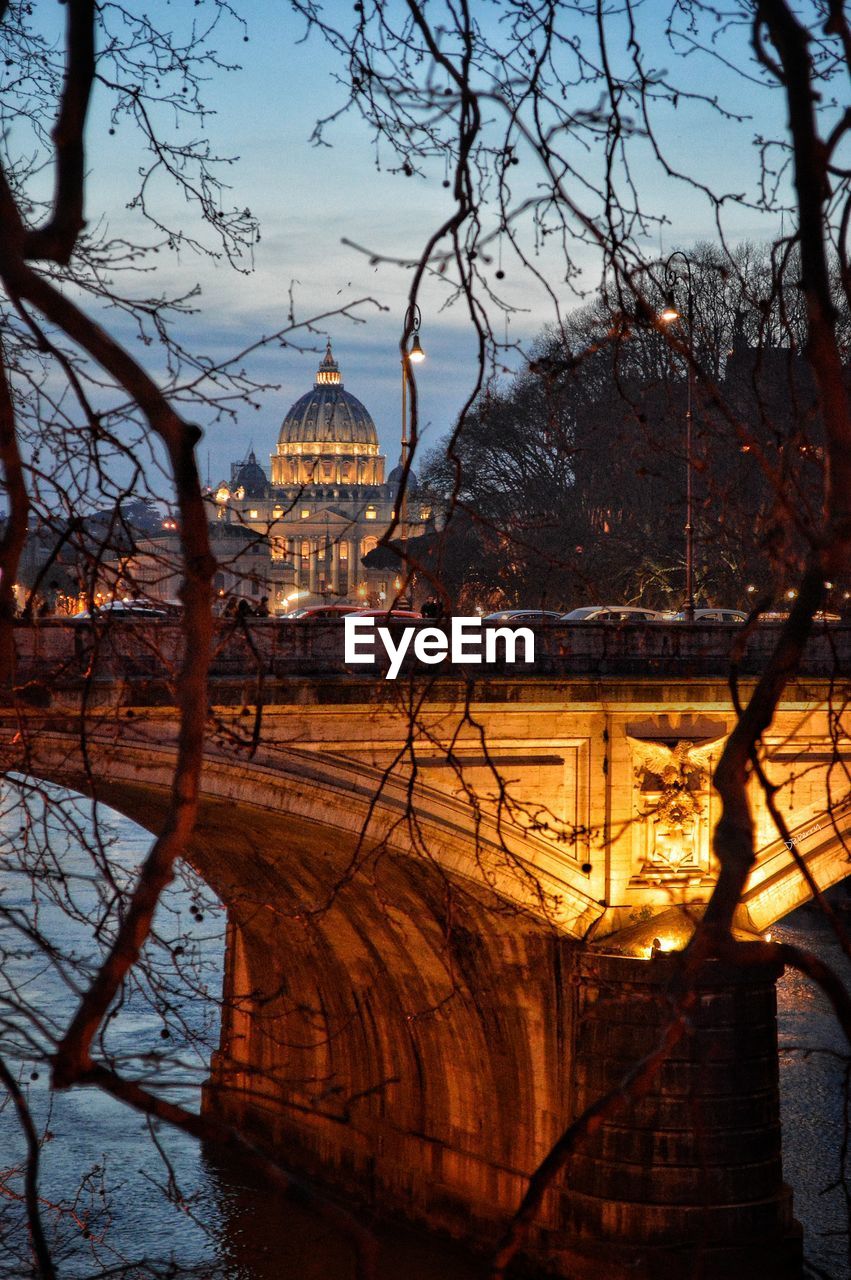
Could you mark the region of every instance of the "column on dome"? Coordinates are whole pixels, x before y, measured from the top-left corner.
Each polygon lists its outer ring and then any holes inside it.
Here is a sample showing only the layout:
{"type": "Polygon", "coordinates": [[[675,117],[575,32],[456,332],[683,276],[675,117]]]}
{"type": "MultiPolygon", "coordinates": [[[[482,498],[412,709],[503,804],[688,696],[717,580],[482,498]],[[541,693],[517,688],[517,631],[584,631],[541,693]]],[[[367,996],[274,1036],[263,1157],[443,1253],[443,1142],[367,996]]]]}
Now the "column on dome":
{"type": "Polygon", "coordinates": [[[331,590],[336,594],[340,594],[340,546],[339,539],[334,538],[330,548],[331,559],[330,582],[331,590]]]}
{"type": "Polygon", "coordinates": [[[317,593],[318,555],[318,551],[317,540],[312,537],[309,542],[308,577],[308,586],[311,593],[317,593]]]}
{"type": "Polygon", "coordinates": [[[322,591],[328,592],[331,587],[330,580],[330,539],[327,531],[325,535],[318,540],[318,546],[320,566],[318,573],[318,577],[322,591]]]}
{"type": "Polygon", "coordinates": [[[360,580],[360,574],[359,539],[356,538],[347,540],[348,550],[348,594],[352,595],[355,593],[360,580]]]}

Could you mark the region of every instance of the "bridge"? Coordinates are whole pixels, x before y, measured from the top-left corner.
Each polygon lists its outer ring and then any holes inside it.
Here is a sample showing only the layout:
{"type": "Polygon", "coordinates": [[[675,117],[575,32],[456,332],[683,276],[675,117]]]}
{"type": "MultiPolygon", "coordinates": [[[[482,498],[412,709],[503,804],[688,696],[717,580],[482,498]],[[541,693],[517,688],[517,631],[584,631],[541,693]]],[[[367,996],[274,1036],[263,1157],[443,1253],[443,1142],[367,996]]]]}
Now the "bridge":
{"type": "MultiPolygon", "coordinates": [[[[216,638],[202,802],[190,860],[229,909],[222,1038],[205,1091],[204,1107],[239,1122],[287,1161],[359,1201],[490,1248],[519,1202],[529,1176],[565,1123],[659,1040],[672,961],[664,952],[681,950],[715,882],[710,836],[717,812],[711,774],[734,722],[727,676],[735,629],[682,626],[543,628],[533,664],[471,671],[407,663],[398,681],[344,662],[340,625],[259,621],[221,626],[216,638]]],[[[703,978],[694,1031],[664,1066],[656,1092],[605,1123],[572,1159],[565,1181],[550,1191],[528,1248],[533,1259],[564,1275],[687,1276],[699,1247],[706,1277],[744,1275],[758,1264],[780,1276],[799,1275],[800,1241],[781,1171],[773,972],[715,968],[703,978]]],[[[175,752],[174,680],[183,640],[169,623],[87,627],[47,624],[18,628],[19,686],[1,717],[4,766],[90,793],[155,832],[165,810],[175,752]]],[[[759,855],[736,920],[743,940],[763,933],[810,895],[798,858],[821,888],[847,876],[849,743],[838,679],[851,653],[851,630],[839,626],[816,635],[764,742],[765,766],[792,838],[780,840],[756,783],[752,795],[759,855]]],[[[736,657],[745,696],[775,637],[764,627],[736,657]]]]}

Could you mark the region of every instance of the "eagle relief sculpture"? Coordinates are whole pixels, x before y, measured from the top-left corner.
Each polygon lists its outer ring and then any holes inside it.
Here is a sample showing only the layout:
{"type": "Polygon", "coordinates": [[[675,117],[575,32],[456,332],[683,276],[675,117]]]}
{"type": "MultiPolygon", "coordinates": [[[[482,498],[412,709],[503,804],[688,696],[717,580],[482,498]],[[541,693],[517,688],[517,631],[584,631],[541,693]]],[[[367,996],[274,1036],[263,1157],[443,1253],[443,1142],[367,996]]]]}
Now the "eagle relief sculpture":
{"type": "Polygon", "coordinates": [[[656,881],[676,879],[699,880],[709,873],[708,833],[702,820],[709,764],[712,758],[720,754],[722,739],[716,739],[699,745],[683,738],[670,745],[665,741],[630,738],[635,764],[635,774],[641,800],[638,810],[641,819],[639,865],[639,879],[656,881]]]}

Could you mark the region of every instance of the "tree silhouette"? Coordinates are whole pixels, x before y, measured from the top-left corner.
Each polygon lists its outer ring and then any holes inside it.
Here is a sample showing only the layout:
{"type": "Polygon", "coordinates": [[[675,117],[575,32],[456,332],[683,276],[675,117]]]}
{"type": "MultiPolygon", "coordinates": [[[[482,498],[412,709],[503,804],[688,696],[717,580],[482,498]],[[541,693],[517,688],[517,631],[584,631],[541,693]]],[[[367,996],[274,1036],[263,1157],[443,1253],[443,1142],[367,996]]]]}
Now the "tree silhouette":
{"type": "MultiPolygon", "coordinates": [[[[521,1247],[546,1191],[602,1114],[653,1080],[685,1028],[699,968],[709,956],[743,962],[733,942],[733,919],[755,856],[749,779],[761,781],[781,839],[790,840],[764,768],[761,743],[802,655],[828,583],[848,581],[851,555],[851,417],[847,377],[851,195],[847,162],[851,30],[842,0],[808,0],[799,13],[783,0],[761,0],[727,10],[699,0],[661,15],[657,7],[566,2],[472,4],[374,0],[340,12],[293,0],[293,9],[342,56],[342,103],[315,131],[323,143],[341,111],[355,112],[402,182],[439,181],[447,193],[446,216],[401,262],[367,245],[376,266],[395,262],[409,271],[412,308],[432,286],[468,316],[478,355],[465,403],[433,478],[448,508],[442,542],[421,562],[415,542],[404,549],[406,573],[422,573],[438,590],[444,564],[455,564],[459,593],[483,590],[518,599],[533,575],[563,573],[563,592],[594,589],[648,537],[659,490],[683,462],[675,428],[690,367],[702,409],[706,517],[718,494],[733,534],[710,545],[740,582],[740,520],[753,492],[742,465],[758,474],[760,553],[767,588],[789,583],[798,593],[754,690],[741,695],[731,662],[731,698],[739,717],[714,774],[722,812],[713,837],[720,875],[684,957],[670,1024],[656,1051],[567,1127],[537,1171],[496,1255],[493,1276],[502,1276],[521,1247]],[[718,245],[701,253],[693,327],[660,323],[666,264],[646,249],[669,223],[665,199],[677,188],[706,203],[718,229],[718,245]],[[729,189],[677,146],[679,119],[753,143],[754,169],[745,192],[729,189]],[[625,502],[633,450],[600,460],[595,424],[603,418],[616,443],[637,425],[648,494],[643,505],[625,502]],[[550,305],[546,344],[526,353],[511,334],[525,300],[508,292],[515,281],[550,305]],[[724,228],[729,208],[763,218],[771,239],[765,252],[733,247],[724,228]],[[474,529],[487,571],[471,584],[450,542],[456,527],[474,529]],[[756,91],[770,104],[757,128],[746,119],[756,91]],[[578,571],[570,546],[601,557],[591,572],[578,571]],[[499,379],[522,362],[526,368],[508,392],[499,379]],[[736,342],[757,354],[736,371],[736,342]],[[569,313],[599,294],[590,318],[569,313]],[[606,538],[622,539],[613,560],[602,549],[606,538]],[[795,357],[784,375],[776,352],[795,357]]],[[[154,496],[164,468],[177,518],[183,569],[181,643],[157,657],[171,667],[181,725],[162,830],[136,873],[120,876],[105,844],[59,806],[61,829],[86,854],[96,900],[79,906],[55,833],[45,840],[43,810],[58,811],[48,788],[26,793],[16,867],[90,930],[94,946],[85,958],[57,955],[35,911],[6,910],[3,923],[50,962],[75,995],[74,1015],[50,1023],[17,991],[3,1028],[18,1059],[49,1060],[54,1089],[94,1086],[143,1113],[262,1161],[267,1180],[297,1196],[304,1188],[242,1133],[195,1113],[127,1070],[108,1052],[111,1013],[135,981],[162,1013],[169,995],[149,956],[159,945],[154,916],[192,834],[209,731],[249,754],[262,740],[261,696],[251,724],[208,721],[208,672],[214,637],[208,516],[198,470],[196,408],[225,413],[262,388],[243,371],[243,354],[219,364],[186,347],[179,334],[192,294],[136,296],[123,280],[160,249],[210,252],[244,270],[256,232],[253,216],[226,194],[218,156],[204,136],[206,79],[229,70],[214,48],[218,23],[242,23],[239,3],[208,0],[169,30],[135,4],[67,0],[61,38],[46,35],[45,5],[0,0],[0,25],[7,50],[0,178],[0,278],[3,294],[0,460],[9,513],[0,541],[0,682],[13,710],[34,693],[16,680],[13,593],[32,511],[63,537],[93,508],[114,513],[94,562],[111,546],[127,498],[154,496]],[[137,238],[110,237],[88,209],[92,88],[108,103],[109,130],[139,129],[147,155],[131,206],[137,238]],[[155,200],[160,177],[173,182],[193,217],[170,220],[155,200]],[[128,329],[158,352],[159,378],[129,352],[128,329]]],[[[56,1275],[38,1201],[39,1140],[17,1072],[6,1063],[0,1072],[26,1136],[25,1199],[36,1266],[45,1278],[56,1275]]],[[[851,1001],[836,976],[801,950],[765,942],[750,955],[795,966],[821,983],[849,1034],[851,1001]]],[[[619,583],[619,591],[671,590],[673,552],[666,539],[661,564],[619,583]]],[[[357,1240],[363,1273],[370,1271],[372,1242],[350,1213],[324,1206],[357,1240]]],[[[401,486],[421,445],[416,380],[405,362],[414,431],[401,486]]],[[[483,760],[498,785],[498,814],[523,815],[482,743],[483,760]]],[[[418,702],[411,702],[409,799],[415,788],[418,702]]],[[[234,628],[227,640],[259,654],[251,628],[234,628]]],[[[478,832],[483,802],[460,773],[478,832]]],[[[335,894],[363,867],[361,842],[335,894]]],[[[413,804],[404,817],[426,857],[413,804]]],[[[465,706],[461,724],[476,730],[473,712],[465,706]]]]}

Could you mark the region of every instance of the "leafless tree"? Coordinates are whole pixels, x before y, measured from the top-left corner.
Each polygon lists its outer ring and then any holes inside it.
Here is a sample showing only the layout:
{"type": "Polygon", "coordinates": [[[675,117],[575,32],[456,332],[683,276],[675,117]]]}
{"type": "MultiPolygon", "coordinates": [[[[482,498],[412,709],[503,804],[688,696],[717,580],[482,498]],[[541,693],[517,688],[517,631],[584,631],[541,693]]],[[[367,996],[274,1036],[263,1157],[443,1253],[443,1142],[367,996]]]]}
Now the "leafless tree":
{"type": "MultiPolygon", "coordinates": [[[[119,872],[96,806],[85,819],[49,787],[11,787],[6,822],[18,822],[16,837],[7,837],[4,874],[9,884],[31,883],[31,911],[14,898],[4,906],[3,1081],[26,1138],[24,1202],[37,1270],[46,1278],[58,1273],[43,1224],[45,1214],[70,1217],[86,1238],[97,1237],[97,1214],[75,1207],[45,1205],[38,1192],[40,1134],[18,1073],[21,1058],[48,1064],[55,1090],[93,1084],[140,1112],[263,1162],[266,1177],[286,1194],[304,1192],[284,1168],[262,1156],[247,1139],[148,1087],[143,1076],[124,1073],[107,1032],[120,1003],[134,990],[163,1017],[171,1005],[174,962],[187,952],[186,979],[202,990],[205,982],[186,939],[157,940],[153,916],[174,876],[194,823],[207,725],[207,676],[213,631],[208,517],[195,450],[203,432],[192,418],[234,414],[264,387],[244,371],[244,361],[264,343],[285,345],[312,326],[298,323],[292,309],[284,330],[258,339],[222,363],[182,344],[178,326],[196,305],[197,289],[169,296],[145,285],[159,253],[211,255],[247,272],[258,227],[251,212],[233,202],[223,174],[233,157],[217,154],[207,134],[207,79],[236,70],[216,52],[221,27],[245,28],[236,5],[210,0],[160,26],[139,5],[73,0],[61,7],[6,0],[0,6],[0,37],[5,55],[0,154],[0,270],[3,333],[0,351],[0,460],[8,512],[0,542],[0,680],[7,705],[16,705],[15,583],[30,528],[50,533],[33,589],[62,564],[74,564],[90,599],[100,569],[133,532],[126,515],[134,501],[167,498],[176,512],[182,568],[182,636],[173,666],[181,726],[168,809],[160,834],[131,876],[119,872]],[[106,105],[105,135],[134,133],[142,160],[131,206],[136,233],[115,235],[92,207],[92,92],[106,105]],[[57,1020],[18,998],[13,971],[20,956],[39,956],[75,1005],[72,1018],[57,1020]],[[87,943],[78,955],[61,955],[45,922],[53,903],[69,926],[85,924],[87,943]],[[129,351],[134,339],[152,356],[152,371],[129,351]]],[[[358,1241],[366,1268],[371,1244],[345,1212],[341,1219],[358,1241]]],[[[192,893],[200,921],[200,887],[192,893]]]]}
{"type": "MultiPolygon", "coordinates": [[[[496,6],[485,15],[469,4],[429,6],[409,3],[358,5],[351,28],[335,25],[314,5],[297,4],[309,24],[320,29],[347,61],[349,93],[340,109],[356,110],[396,158],[397,171],[408,181],[435,180],[435,159],[445,163],[452,205],[419,256],[410,255],[412,303],[436,280],[469,315],[481,358],[446,454],[452,485],[449,518],[469,518],[464,502],[465,431],[474,436],[493,384],[512,348],[500,322],[512,310],[501,282],[518,271],[551,301],[556,344],[572,362],[589,358],[589,349],[575,351],[564,310],[566,298],[582,299],[584,252],[595,251],[596,285],[612,321],[607,344],[615,351],[639,325],[662,335],[711,400],[716,431],[754,457],[773,498],[765,552],[798,576],[798,593],[777,646],[751,697],[741,702],[732,672],[731,693],[740,717],[715,774],[723,809],[713,840],[721,871],[707,911],[686,954],[685,1001],[689,976],[706,956],[729,954],[734,913],[754,861],[754,831],[746,784],[753,773],[765,782],[759,746],[803,651],[828,581],[848,580],[851,443],[847,371],[848,235],[851,200],[847,162],[851,28],[840,0],[821,0],[794,8],[782,0],[761,0],[724,9],[711,3],[673,4],[664,16],[636,5],[527,4],[496,6]],[[806,442],[793,433],[783,443],[764,398],[745,407],[721,387],[718,334],[707,311],[691,332],[659,324],[659,300],[668,284],[664,260],[648,258],[645,246],[670,219],[650,195],[655,179],[666,194],[680,189],[705,200],[718,230],[717,262],[746,297],[754,277],[726,237],[728,211],[738,208],[765,215],[770,247],[763,261],[751,335],[758,352],[780,344],[805,354],[817,400],[819,475],[803,477],[806,442]],[[721,189],[675,147],[677,113],[753,133],[755,167],[743,190],[721,189]],[[748,127],[753,93],[772,103],[767,121],[748,127]]],[[[494,1275],[504,1275],[549,1184],[600,1110],[616,1104],[613,1094],[569,1127],[537,1174],[498,1255],[494,1275]]],[[[813,958],[781,950],[782,958],[824,983],[848,1034],[849,996],[813,958]]],[[[667,1052],[665,1045],[630,1076],[636,1087],[657,1072],[667,1052]]],[[[409,549],[411,569],[430,569],[409,549]]],[[[321,138],[333,124],[333,114],[316,127],[321,138]]],[[[367,245],[373,260],[382,261],[381,246],[367,245]]],[[[724,312],[724,290],[709,290],[724,312]]]]}
{"type": "MultiPolygon", "coordinates": [[[[410,301],[437,286],[470,317],[479,359],[448,450],[450,523],[462,509],[464,439],[503,373],[525,355],[507,326],[520,304],[505,292],[516,276],[551,305],[552,344],[547,360],[588,367],[601,350],[615,366],[638,330],[701,382],[717,437],[746,450],[771,494],[775,522],[795,532],[798,594],[772,658],[745,704],[730,681],[739,719],[715,774],[724,810],[713,839],[721,874],[684,961],[677,1015],[657,1053],[637,1065],[625,1083],[638,1089],[652,1079],[684,1028],[694,974],[706,957],[731,955],[733,916],[755,856],[748,778],[763,777],[760,744],[804,649],[827,580],[848,579],[851,544],[851,420],[846,373],[847,337],[836,294],[850,307],[847,75],[851,72],[851,28],[840,0],[810,0],[802,16],[782,0],[734,5],[675,4],[663,19],[653,6],[528,2],[488,7],[377,0],[355,5],[347,26],[311,2],[293,0],[295,10],[343,56],[346,71],[341,109],[358,112],[404,182],[442,181],[449,194],[446,215],[423,246],[412,246],[410,301]],[[754,346],[795,345],[808,359],[823,438],[817,501],[797,505],[793,439],[772,453],[765,430],[720,385],[719,346],[729,310],[709,288],[700,331],[661,327],[657,305],[666,288],[663,258],[646,252],[668,219],[647,191],[656,180],[707,201],[718,230],[717,262],[740,296],[759,286],[748,324],[754,346]],[[726,191],[678,160],[671,122],[701,112],[725,128],[749,129],[743,95],[755,87],[773,104],[755,150],[756,169],[747,192],[726,191]],[[734,208],[786,221],[755,273],[727,240],[724,217],[734,208]],[[568,310],[596,293],[609,327],[578,347],[568,310]],[[703,91],[692,67],[724,70],[723,92],[703,91]],[[800,262],[800,288],[790,288],[790,263],[800,262]]],[[[136,5],[67,0],[62,40],[50,40],[38,25],[41,8],[9,0],[0,12],[13,80],[6,99],[0,177],[0,276],[4,292],[3,378],[0,382],[0,456],[10,511],[0,545],[0,672],[14,702],[13,591],[32,507],[62,522],[62,536],[76,537],[73,516],[96,496],[120,519],[122,500],[158,489],[152,477],[166,471],[178,515],[184,576],[182,656],[174,675],[181,721],[177,758],[163,830],[130,882],[118,876],[103,844],[70,824],[70,837],[89,848],[98,879],[97,903],[79,907],[100,944],[82,965],[51,953],[50,939],[24,911],[6,915],[64,978],[78,1003],[67,1025],[34,1024],[29,1035],[50,1047],[54,1088],[94,1085],[144,1113],[261,1158],[251,1145],[123,1072],[105,1046],[111,1011],[129,984],[147,985],[159,1010],[168,992],[142,960],[155,935],[154,915],[193,830],[207,730],[207,678],[213,635],[210,581],[214,568],[196,456],[200,430],[190,419],[199,404],[223,413],[260,389],[242,371],[242,356],[219,366],[182,345],[178,325],[194,297],[133,297],[122,281],[160,247],[214,252],[240,268],[248,262],[255,230],[252,215],[228,200],[207,142],[186,145],[161,125],[164,114],[203,123],[203,76],[227,70],[213,50],[217,23],[241,21],[239,5],[213,0],[200,6],[207,25],[178,36],[157,28],[136,5]],[[134,208],[152,238],[129,242],[86,224],[87,127],[92,86],[109,95],[111,129],[139,128],[148,149],[134,208]],[[168,174],[197,216],[197,231],[171,225],[152,200],[159,176],[168,174]],[[104,319],[103,307],[159,350],[165,375],[153,378],[104,319]]],[[[505,1274],[548,1187],[597,1116],[617,1102],[609,1095],[567,1128],[531,1183],[495,1261],[494,1276],[505,1274]]],[[[39,1139],[15,1073],[7,1064],[1,1072],[27,1137],[26,1206],[40,1273],[54,1276],[37,1197],[39,1139]]],[[[40,787],[28,798],[21,864],[46,884],[61,883],[63,910],[75,911],[66,873],[37,831],[50,796],[40,787]]],[[[850,1033],[849,994],[812,956],[766,942],[758,954],[797,966],[821,983],[850,1033]]],[[[413,425],[412,463],[419,442],[416,382],[407,363],[413,425]]],[[[267,1174],[286,1190],[295,1186],[285,1169],[266,1161],[267,1174]]],[[[370,1246],[347,1214],[338,1215],[359,1240],[366,1268],[370,1246]]],[[[317,125],[317,140],[331,136],[336,112],[317,125]]],[[[435,576],[410,550],[407,568],[435,576]]]]}

